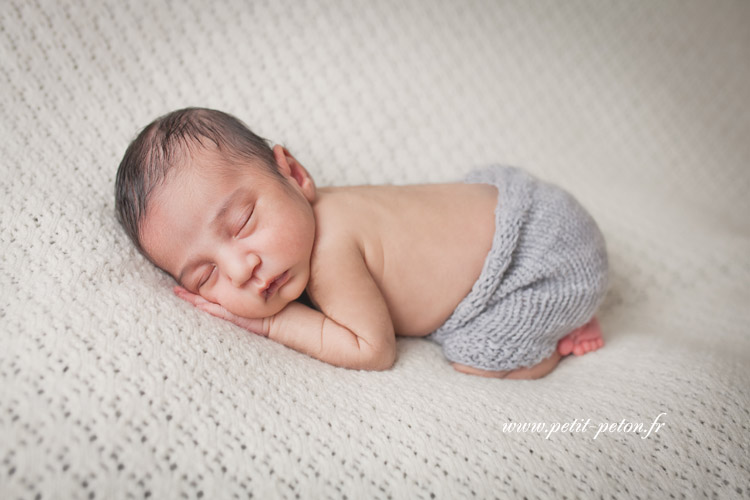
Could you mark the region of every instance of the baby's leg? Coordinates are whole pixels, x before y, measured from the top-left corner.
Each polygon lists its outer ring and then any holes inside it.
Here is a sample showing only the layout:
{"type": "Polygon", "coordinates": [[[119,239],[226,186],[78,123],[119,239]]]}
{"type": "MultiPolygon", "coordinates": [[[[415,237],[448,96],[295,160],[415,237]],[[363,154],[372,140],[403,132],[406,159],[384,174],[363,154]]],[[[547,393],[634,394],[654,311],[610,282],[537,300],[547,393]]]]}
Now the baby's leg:
{"type": "Polygon", "coordinates": [[[561,358],[560,352],[556,352],[552,355],[536,365],[530,367],[520,368],[514,370],[498,371],[490,371],[478,369],[473,367],[452,362],[452,366],[458,371],[468,374],[486,377],[513,379],[537,379],[543,377],[552,371],[557,365],[561,358]]]}
{"type": "Polygon", "coordinates": [[[573,354],[579,356],[591,351],[601,348],[604,344],[602,337],[601,329],[597,319],[593,318],[591,321],[562,338],[558,343],[558,352],[563,356],[573,354]]]}

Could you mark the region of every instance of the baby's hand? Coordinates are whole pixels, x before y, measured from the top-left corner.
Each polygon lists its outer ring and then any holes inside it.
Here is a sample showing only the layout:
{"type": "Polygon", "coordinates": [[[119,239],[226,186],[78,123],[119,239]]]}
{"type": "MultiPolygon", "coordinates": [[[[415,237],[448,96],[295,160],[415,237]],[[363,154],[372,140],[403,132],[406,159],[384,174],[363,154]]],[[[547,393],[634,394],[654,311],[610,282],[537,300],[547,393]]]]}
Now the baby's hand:
{"type": "Polygon", "coordinates": [[[217,317],[231,322],[253,333],[267,337],[270,324],[269,318],[250,319],[235,315],[220,305],[209,301],[200,296],[189,291],[180,286],[176,286],[172,289],[178,297],[192,304],[196,307],[217,317]]]}

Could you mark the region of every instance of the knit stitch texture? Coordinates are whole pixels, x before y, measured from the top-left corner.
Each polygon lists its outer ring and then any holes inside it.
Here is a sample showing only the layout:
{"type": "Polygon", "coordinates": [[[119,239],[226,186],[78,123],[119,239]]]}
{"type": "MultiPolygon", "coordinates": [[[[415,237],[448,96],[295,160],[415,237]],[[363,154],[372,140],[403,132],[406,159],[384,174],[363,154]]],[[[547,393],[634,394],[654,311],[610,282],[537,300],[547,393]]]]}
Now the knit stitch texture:
{"type": "Polygon", "coordinates": [[[594,220],[572,195],[553,185],[541,181],[515,167],[493,166],[473,171],[467,178],[466,182],[491,184],[498,189],[498,200],[495,212],[495,231],[492,245],[478,280],[447,321],[427,338],[442,344],[443,352],[448,360],[486,370],[511,370],[535,365],[553,353],[560,338],[589,321],[606,294],[608,264],[604,239],[594,220]]]}

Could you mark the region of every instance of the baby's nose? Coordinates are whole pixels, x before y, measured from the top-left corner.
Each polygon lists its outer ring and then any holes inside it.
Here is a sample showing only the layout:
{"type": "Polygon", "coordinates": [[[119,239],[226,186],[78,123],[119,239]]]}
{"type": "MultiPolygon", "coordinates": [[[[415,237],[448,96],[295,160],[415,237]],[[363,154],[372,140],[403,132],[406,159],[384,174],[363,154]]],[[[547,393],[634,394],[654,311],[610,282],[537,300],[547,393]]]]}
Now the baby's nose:
{"type": "Polygon", "coordinates": [[[225,265],[226,273],[233,286],[238,287],[242,287],[249,280],[253,277],[255,270],[260,263],[259,257],[253,253],[241,252],[237,251],[228,256],[227,261],[225,265]]]}

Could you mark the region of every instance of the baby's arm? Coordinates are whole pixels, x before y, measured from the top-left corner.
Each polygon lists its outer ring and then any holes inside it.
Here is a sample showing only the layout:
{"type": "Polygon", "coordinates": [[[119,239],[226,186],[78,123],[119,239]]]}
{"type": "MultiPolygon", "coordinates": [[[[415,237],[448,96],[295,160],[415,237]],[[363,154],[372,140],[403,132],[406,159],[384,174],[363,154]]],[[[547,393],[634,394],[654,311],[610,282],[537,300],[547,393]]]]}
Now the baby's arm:
{"type": "Polygon", "coordinates": [[[318,269],[327,269],[323,276],[317,276],[310,292],[324,312],[317,311],[297,302],[292,302],[276,315],[262,319],[247,319],[232,314],[218,304],[210,302],[179,287],[175,287],[176,294],[196,306],[216,316],[230,321],[252,332],[266,336],[289,347],[333,365],[356,369],[381,370],[390,368],[395,360],[395,335],[391,319],[384,299],[370,273],[358,248],[352,241],[350,249],[341,248],[330,250],[324,262],[318,262],[318,269]]]}
{"type": "Polygon", "coordinates": [[[386,303],[365,262],[356,242],[351,240],[343,245],[342,238],[326,248],[320,243],[313,278],[307,291],[322,313],[297,303],[291,303],[279,314],[271,318],[269,337],[283,344],[334,365],[357,369],[381,370],[390,368],[395,360],[396,352],[395,332],[386,303]]]}

